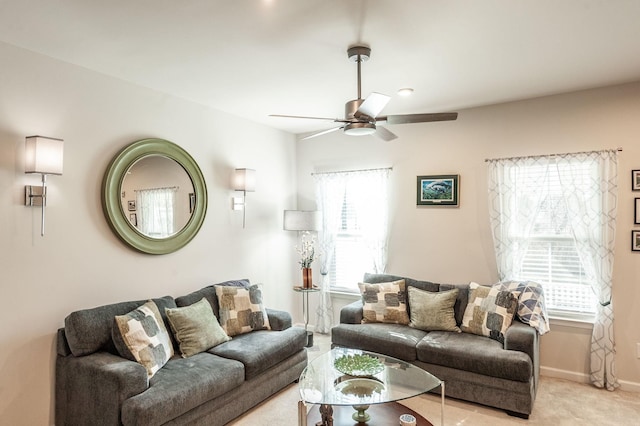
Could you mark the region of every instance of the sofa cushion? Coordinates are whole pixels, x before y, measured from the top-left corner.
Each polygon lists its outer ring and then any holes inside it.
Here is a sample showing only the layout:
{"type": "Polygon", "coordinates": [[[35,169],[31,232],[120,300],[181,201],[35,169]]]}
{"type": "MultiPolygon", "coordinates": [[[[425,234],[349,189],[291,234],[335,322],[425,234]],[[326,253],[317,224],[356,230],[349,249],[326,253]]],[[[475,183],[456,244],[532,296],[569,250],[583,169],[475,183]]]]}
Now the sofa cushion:
{"type": "Polygon", "coordinates": [[[409,317],[407,313],[406,293],[405,280],[397,280],[399,281],[386,282],[373,284],[369,283],[359,283],[358,285],[362,296],[363,306],[363,323],[384,323],[409,324],[409,317]]]}
{"type": "Polygon", "coordinates": [[[221,286],[219,285],[215,287],[218,300],[220,324],[226,333],[230,336],[235,336],[257,330],[270,329],[268,317],[262,299],[262,291],[258,285],[253,285],[247,288],[243,288],[234,286],[221,286]]]}
{"type": "MultiPolygon", "coordinates": [[[[112,334],[113,320],[116,315],[124,315],[144,304],[147,300],[122,302],[73,312],[65,318],[65,334],[70,350],[74,356],[81,356],[90,354],[99,350],[105,350],[114,354],[118,353],[112,341],[112,334]]],[[[157,305],[166,327],[168,326],[164,312],[164,307],[176,307],[174,299],[170,296],[151,300],[157,305]]]]}
{"type": "Polygon", "coordinates": [[[454,314],[454,307],[459,289],[455,289],[444,292],[429,292],[413,287],[409,287],[408,292],[409,303],[413,306],[411,313],[411,321],[409,326],[427,331],[432,331],[436,330],[462,332],[456,324],[454,314]]]}
{"type": "Polygon", "coordinates": [[[179,345],[182,357],[188,357],[204,351],[231,339],[222,329],[213,313],[211,306],[204,297],[200,301],[188,306],[175,308],[166,310],[167,316],[172,330],[179,345]]]}
{"type": "Polygon", "coordinates": [[[148,377],[152,377],[173,355],[173,345],[156,304],[152,300],[124,315],[114,316],[114,324],[112,335],[115,346],[123,357],[132,358],[145,367],[148,377]]]}
{"type": "Polygon", "coordinates": [[[456,319],[456,323],[459,325],[462,323],[465,311],[468,304],[469,296],[469,283],[464,284],[440,284],[439,291],[448,291],[454,289],[458,289],[458,293],[454,307],[454,314],[456,319]]]}
{"type": "Polygon", "coordinates": [[[332,328],[332,343],[337,346],[364,350],[372,352],[380,353],[410,362],[416,360],[416,344],[427,335],[427,332],[398,324],[391,324],[375,323],[373,324],[340,324],[332,328]]]}
{"type": "Polygon", "coordinates": [[[208,286],[183,296],[176,298],[175,302],[178,307],[182,307],[194,304],[199,301],[204,297],[211,305],[215,316],[219,319],[219,308],[217,296],[215,290],[216,286],[234,286],[242,288],[247,288],[251,285],[249,279],[242,279],[238,280],[232,280],[219,283],[208,286]]]}
{"type": "MultiPolygon", "coordinates": [[[[422,290],[435,292],[440,290],[440,284],[427,281],[423,281],[417,280],[410,278],[387,274],[383,274],[365,273],[364,276],[363,281],[367,283],[378,283],[385,282],[396,281],[404,279],[406,288],[415,287],[422,290]]],[[[411,309],[409,302],[406,307],[408,315],[410,315],[411,309]]]]}
{"type": "Polygon", "coordinates": [[[466,309],[461,326],[462,331],[489,337],[498,341],[504,344],[504,335],[507,329],[511,324],[517,308],[517,296],[507,290],[503,290],[498,286],[488,287],[479,285],[471,282],[470,287],[471,292],[469,298],[469,302],[466,309]]]}
{"type": "Polygon", "coordinates": [[[222,395],[239,386],[244,382],[244,368],[242,363],[203,352],[188,358],[173,357],[151,380],[149,388],[145,391],[126,400],[122,403],[122,423],[129,425],[156,425],[163,424],[210,400],[222,395]]]}
{"type": "Polygon", "coordinates": [[[434,331],[425,336],[416,346],[418,360],[424,362],[489,376],[524,382],[529,381],[533,373],[533,367],[531,359],[525,352],[505,350],[500,343],[487,337],[464,333],[455,333],[443,331],[434,331]]]}
{"type": "Polygon", "coordinates": [[[210,353],[223,357],[239,361],[245,366],[245,379],[249,380],[274,366],[303,349],[306,343],[306,333],[303,328],[294,327],[281,331],[264,330],[236,336],[230,341],[217,346],[209,350],[210,353]]]}

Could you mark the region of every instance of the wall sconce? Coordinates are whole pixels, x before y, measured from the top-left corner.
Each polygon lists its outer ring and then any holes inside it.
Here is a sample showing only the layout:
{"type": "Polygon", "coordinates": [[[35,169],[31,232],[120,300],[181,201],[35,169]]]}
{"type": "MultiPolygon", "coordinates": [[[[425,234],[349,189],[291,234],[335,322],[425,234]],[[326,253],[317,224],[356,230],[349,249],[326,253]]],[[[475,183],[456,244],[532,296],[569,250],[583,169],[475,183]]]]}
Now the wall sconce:
{"type": "Polygon", "coordinates": [[[243,228],[245,228],[246,220],[246,192],[254,192],[256,183],[256,171],[252,169],[241,168],[239,169],[235,169],[232,181],[232,186],[235,191],[243,191],[243,197],[233,197],[232,202],[233,200],[232,209],[235,210],[243,210],[243,228]]]}
{"type": "Polygon", "coordinates": [[[28,136],[25,142],[25,173],[29,174],[34,173],[40,173],[42,176],[42,186],[40,187],[29,185],[25,186],[25,206],[42,206],[41,219],[41,236],[44,236],[45,228],[45,213],[47,193],[46,182],[46,178],[48,174],[58,175],[62,175],[63,171],[63,149],[64,143],[62,139],[58,139],[40,136],[28,136]]]}

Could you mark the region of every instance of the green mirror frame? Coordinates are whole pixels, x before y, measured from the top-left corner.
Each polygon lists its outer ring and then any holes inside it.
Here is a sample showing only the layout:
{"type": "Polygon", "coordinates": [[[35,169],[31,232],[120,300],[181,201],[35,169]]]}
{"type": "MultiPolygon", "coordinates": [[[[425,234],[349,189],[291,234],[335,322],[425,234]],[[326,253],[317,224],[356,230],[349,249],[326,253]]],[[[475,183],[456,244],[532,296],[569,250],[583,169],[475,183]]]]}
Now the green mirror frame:
{"type": "Polygon", "coordinates": [[[205,180],[200,169],[194,159],[181,147],[169,141],[162,139],[144,139],[135,142],[125,148],[115,156],[108,168],[103,180],[102,193],[102,205],[104,213],[111,228],[120,239],[134,249],[144,253],[153,254],[168,254],[180,249],[193,239],[203,224],[207,208],[207,193],[205,180]],[[174,160],[187,172],[193,184],[195,197],[195,206],[192,214],[186,225],[174,235],[166,238],[152,238],[141,233],[131,224],[122,208],[121,197],[121,188],[127,172],[134,163],[143,158],[152,155],[160,155],[174,160]]]}

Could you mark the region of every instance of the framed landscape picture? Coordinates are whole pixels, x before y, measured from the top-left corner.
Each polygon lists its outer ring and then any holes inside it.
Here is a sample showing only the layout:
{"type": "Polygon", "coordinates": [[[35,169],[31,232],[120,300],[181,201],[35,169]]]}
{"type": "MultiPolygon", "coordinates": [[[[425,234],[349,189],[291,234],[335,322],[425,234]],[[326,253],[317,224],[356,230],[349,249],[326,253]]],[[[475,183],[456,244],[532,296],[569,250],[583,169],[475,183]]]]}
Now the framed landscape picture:
{"type": "Polygon", "coordinates": [[[639,225],[640,225],[640,198],[635,198],[634,200],[635,204],[634,211],[634,224],[639,225]]]}
{"type": "Polygon", "coordinates": [[[459,175],[428,175],[426,176],[417,176],[417,205],[442,206],[458,206],[459,202],[459,175]]]}

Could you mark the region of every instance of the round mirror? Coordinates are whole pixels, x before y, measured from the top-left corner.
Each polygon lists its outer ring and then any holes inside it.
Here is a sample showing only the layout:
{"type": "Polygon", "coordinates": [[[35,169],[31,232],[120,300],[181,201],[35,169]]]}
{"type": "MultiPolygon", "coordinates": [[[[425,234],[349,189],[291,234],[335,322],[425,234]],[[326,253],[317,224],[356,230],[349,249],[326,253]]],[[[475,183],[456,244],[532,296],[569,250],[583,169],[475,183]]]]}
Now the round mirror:
{"type": "Polygon", "coordinates": [[[105,215],[111,227],[118,237],[136,250],[151,254],[166,254],[177,250],[185,245],[196,235],[204,220],[207,203],[207,194],[204,179],[198,165],[188,153],[178,146],[168,141],[160,139],[145,139],[134,143],[124,149],[113,159],[104,177],[102,198],[105,215]]]}

